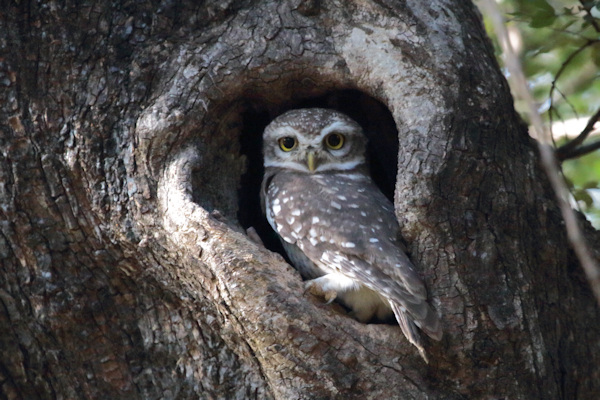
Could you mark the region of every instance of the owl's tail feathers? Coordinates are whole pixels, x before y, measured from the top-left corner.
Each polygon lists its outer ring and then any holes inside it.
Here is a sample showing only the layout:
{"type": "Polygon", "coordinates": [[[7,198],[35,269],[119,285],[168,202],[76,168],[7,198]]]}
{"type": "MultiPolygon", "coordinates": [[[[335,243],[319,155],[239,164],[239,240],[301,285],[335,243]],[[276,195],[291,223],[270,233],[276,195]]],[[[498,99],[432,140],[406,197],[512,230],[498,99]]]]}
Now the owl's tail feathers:
{"type": "Polygon", "coordinates": [[[425,302],[426,312],[424,319],[415,319],[414,322],[417,326],[431,338],[439,342],[442,339],[443,333],[441,326],[440,321],[435,311],[425,302]]]}
{"type": "Polygon", "coordinates": [[[397,303],[390,300],[390,304],[403,333],[410,343],[415,346],[426,363],[429,363],[424,347],[422,339],[418,331],[417,326],[433,339],[439,341],[442,337],[442,332],[439,319],[433,310],[427,305],[427,313],[423,319],[419,321],[416,321],[408,315],[405,309],[397,303]]]}

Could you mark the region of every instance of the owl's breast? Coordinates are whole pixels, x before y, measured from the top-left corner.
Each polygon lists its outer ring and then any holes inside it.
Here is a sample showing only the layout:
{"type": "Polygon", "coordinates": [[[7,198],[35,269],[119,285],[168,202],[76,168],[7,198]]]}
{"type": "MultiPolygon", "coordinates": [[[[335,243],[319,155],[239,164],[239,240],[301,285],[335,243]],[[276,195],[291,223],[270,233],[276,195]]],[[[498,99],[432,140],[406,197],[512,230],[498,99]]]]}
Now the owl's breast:
{"type": "Polygon", "coordinates": [[[266,190],[266,214],[270,224],[285,242],[297,245],[305,254],[310,249],[335,247],[348,254],[363,254],[368,251],[378,249],[386,242],[397,242],[399,230],[391,202],[381,193],[368,176],[344,174],[306,174],[282,172],[273,176],[266,190]]]}

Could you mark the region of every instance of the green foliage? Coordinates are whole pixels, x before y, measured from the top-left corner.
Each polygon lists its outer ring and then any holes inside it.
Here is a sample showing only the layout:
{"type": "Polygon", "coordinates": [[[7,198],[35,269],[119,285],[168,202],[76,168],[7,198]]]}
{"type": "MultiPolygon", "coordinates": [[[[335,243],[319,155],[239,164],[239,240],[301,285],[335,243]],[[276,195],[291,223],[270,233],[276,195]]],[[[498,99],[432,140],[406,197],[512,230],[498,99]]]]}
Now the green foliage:
{"type": "MultiPolygon", "coordinates": [[[[550,123],[557,121],[591,116],[600,108],[600,0],[502,0],[499,5],[506,12],[507,26],[514,40],[511,40],[519,55],[532,92],[543,116],[550,123]]],[[[600,152],[596,149],[595,153],[562,163],[564,174],[571,186],[573,197],[581,208],[592,221],[596,227],[600,227],[600,152]]],[[[502,64],[501,52],[489,24],[484,18],[488,32],[494,42],[499,60],[502,64]]],[[[525,107],[517,101],[514,105],[519,112],[525,107]]],[[[572,138],[580,132],[567,132],[572,138]]]]}
{"type": "MultiPolygon", "coordinates": [[[[502,3],[512,10],[509,15],[509,24],[516,26],[521,33],[522,47],[520,53],[526,75],[531,83],[535,98],[542,105],[548,119],[565,119],[593,114],[600,105],[600,85],[598,63],[600,59],[600,34],[597,30],[600,23],[599,19],[592,17],[579,1],[569,0],[554,0],[551,5],[547,0],[507,0],[502,3]]],[[[596,7],[600,1],[589,1],[584,3],[596,7]]]]}
{"type": "Polygon", "coordinates": [[[566,161],[562,164],[564,176],[567,177],[567,182],[571,190],[573,197],[577,204],[590,220],[595,227],[600,229],[600,209],[599,205],[600,199],[600,187],[599,183],[600,171],[600,151],[596,151],[582,157],[566,161]]]}
{"type": "Polygon", "coordinates": [[[553,24],[557,17],[553,7],[548,4],[545,0],[532,0],[530,1],[520,2],[521,9],[519,10],[522,17],[527,20],[532,28],[540,28],[549,26],[553,24]]]}

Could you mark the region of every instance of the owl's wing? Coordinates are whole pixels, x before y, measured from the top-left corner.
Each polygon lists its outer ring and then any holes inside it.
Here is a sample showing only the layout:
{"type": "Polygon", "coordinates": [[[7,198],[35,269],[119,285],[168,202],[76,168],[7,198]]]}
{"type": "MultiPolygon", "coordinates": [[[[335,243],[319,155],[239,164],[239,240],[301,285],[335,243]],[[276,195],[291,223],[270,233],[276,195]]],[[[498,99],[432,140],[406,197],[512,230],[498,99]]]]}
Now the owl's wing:
{"type": "Polygon", "coordinates": [[[429,336],[436,340],[440,340],[442,336],[441,327],[437,315],[427,302],[426,289],[407,257],[402,251],[390,249],[390,254],[386,255],[375,260],[365,254],[352,254],[353,252],[326,245],[320,249],[314,248],[300,240],[298,245],[313,262],[326,266],[342,274],[360,282],[370,289],[384,296],[389,302],[404,333],[414,345],[420,343],[418,335],[414,330],[413,322],[429,336]]]}
{"type": "Polygon", "coordinates": [[[427,302],[427,296],[426,289],[421,279],[416,272],[412,263],[408,258],[406,254],[393,243],[388,243],[384,246],[383,257],[379,247],[376,251],[370,249],[365,256],[368,265],[372,265],[380,268],[392,277],[393,282],[400,284],[405,292],[401,292],[401,296],[387,297],[399,322],[402,327],[400,312],[405,310],[414,318],[414,322],[429,336],[437,341],[441,340],[442,332],[439,319],[435,311],[431,308],[427,302]]]}

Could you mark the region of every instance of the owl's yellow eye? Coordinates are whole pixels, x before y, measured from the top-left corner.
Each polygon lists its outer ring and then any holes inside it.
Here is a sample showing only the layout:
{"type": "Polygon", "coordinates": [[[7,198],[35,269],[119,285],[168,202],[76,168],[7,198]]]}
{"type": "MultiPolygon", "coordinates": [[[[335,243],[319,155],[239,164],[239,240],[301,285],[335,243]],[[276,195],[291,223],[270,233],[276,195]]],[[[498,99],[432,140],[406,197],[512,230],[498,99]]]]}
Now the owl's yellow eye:
{"type": "Polygon", "coordinates": [[[327,135],[325,139],[325,143],[328,148],[334,150],[338,150],[342,148],[345,142],[345,138],[342,134],[336,133],[332,133],[328,135],[327,135]]]}
{"type": "Polygon", "coordinates": [[[292,150],[297,146],[298,142],[296,138],[294,137],[283,137],[278,140],[279,145],[282,150],[286,152],[288,152],[292,150]]]}

